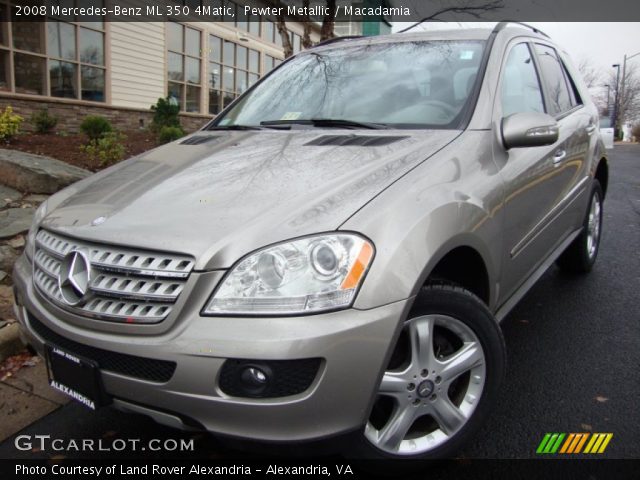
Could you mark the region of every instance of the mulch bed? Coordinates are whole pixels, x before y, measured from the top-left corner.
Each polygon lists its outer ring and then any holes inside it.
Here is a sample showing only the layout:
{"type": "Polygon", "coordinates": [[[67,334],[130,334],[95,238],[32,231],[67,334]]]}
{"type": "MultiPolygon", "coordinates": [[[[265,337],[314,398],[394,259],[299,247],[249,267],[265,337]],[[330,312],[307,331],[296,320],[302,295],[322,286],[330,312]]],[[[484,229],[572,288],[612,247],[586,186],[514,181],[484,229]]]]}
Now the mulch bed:
{"type": "MultiPolygon", "coordinates": [[[[80,146],[86,144],[88,138],[82,134],[67,135],[63,136],[54,133],[48,134],[25,133],[15,137],[7,144],[0,144],[0,148],[13,149],[35,154],[48,156],[95,172],[103,168],[97,161],[90,162],[85,153],[80,150],[80,146]]],[[[124,132],[126,139],[124,143],[126,151],[124,158],[128,158],[158,146],[155,135],[147,131],[124,132]]]]}
{"type": "Polygon", "coordinates": [[[33,354],[27,350],[23,350],[21,353],[7,358],[5,361],[0,363],[0,381],[4,381],[13,376],[23,367],[33,367],[41,362],[40,358],[33,354]]]}

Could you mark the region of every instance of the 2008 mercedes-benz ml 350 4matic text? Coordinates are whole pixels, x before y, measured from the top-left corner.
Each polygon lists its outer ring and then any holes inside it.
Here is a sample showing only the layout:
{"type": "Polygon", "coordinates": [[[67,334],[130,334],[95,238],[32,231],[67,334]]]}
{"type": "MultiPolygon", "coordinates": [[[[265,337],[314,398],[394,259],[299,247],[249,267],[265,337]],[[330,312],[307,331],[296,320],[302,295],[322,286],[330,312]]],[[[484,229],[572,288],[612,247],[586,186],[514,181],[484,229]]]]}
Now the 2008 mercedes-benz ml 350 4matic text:
{"type": "Polygon", "coordinates": [[[502,22],[492,29],[466,29],[335,40],[295,55],[255,85],[200,131],[107,169],[52,196],[38,211],[24,253],[15,266],[16,310],[25,340],[46,357],[52,384],[93,408],[106,404],[147,415],[164,424],[265,441],[301,441],[345,434],[358,455],[407,458],[449,456],[475,432],[496,400],[505,369],[505,348],[499,322],[552,263],[574,272],[589,272],[598,252],[608,174],[606,155],[598,132],[598,112],[566,54],[545,35],[526,26],[502,22]]]}

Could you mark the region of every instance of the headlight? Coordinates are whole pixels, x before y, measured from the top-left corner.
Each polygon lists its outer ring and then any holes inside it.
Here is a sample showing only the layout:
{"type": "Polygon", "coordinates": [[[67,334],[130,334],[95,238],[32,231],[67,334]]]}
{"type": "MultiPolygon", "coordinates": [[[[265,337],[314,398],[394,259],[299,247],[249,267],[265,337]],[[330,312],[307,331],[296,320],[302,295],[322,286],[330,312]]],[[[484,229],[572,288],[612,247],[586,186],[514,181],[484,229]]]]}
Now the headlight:
{"type": "Polygon", "coordinates": [[[272,246],[251,254],[242,260],[229,272],[204,309],[203,314],[208,315],[240,314],[265,315],[310,313],[343,308],[350,306],[370,264],[374,251],[372,244],[363,238],[353,234],[329,234],[305,238],[272,246]]]}
{"type": "Polygon", "coordinates": [[[33,260],[35,249],[35,239],[39,225],[47,214],[47,200],[40,205],[35,214],[30,228],[28,232],[25,247],[25,252],[27,256],[30,260],[33,260]]]}

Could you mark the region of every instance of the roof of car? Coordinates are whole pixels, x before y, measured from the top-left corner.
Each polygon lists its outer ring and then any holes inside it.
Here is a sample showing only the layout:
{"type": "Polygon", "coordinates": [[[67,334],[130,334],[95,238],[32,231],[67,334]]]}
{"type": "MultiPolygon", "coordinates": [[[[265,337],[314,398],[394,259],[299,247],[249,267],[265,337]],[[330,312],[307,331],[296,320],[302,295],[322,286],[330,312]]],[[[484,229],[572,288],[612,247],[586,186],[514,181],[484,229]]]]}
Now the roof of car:
{"type": "MultiPolygon", "coordinates": [[[[487,40],[493,31],[493,28],[460,28],[458,29],[428,30],[428,31],[422,30],[367,37],[361,37],[335,38],[325,44],[318,45],[313,49],[330,48],[336,48],[351,45],[404,42],[423,41],[454,40],[487,40]]],[[[499,32],[511,36],[525,35],[538,38],[544,38],[543,36],[525,27],[515,26],[508,26],[499,32]]]]}

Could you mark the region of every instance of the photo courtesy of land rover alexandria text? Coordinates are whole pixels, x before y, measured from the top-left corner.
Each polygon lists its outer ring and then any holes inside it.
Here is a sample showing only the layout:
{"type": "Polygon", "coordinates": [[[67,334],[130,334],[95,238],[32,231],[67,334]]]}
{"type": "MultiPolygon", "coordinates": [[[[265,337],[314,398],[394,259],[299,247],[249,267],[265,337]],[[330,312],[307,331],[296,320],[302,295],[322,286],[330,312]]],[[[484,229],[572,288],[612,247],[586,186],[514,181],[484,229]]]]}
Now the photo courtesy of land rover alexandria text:
{"type": "Polygon", "coordinates": [[[296,54],[261,80],[199,131],[99,172],[50,197],[37,212],[24,253],[14,267],[16,310],[23,338],[47,359],[51,384],[91,408],[105,406],[145,414],[166,425],[267,442],[296,442],[337,437],[352,456],[392,458],[451,457],[474,435],[498,398],[506,367],[506,352],[500,322],[552,263],[575,274],[591,271],[598,253],[608,176],[607,158],[599,134],[597,109],[566,53],[543,33],[525,25],[503,22],[492,29],[461,29],[336,39],[296,54]]]}

